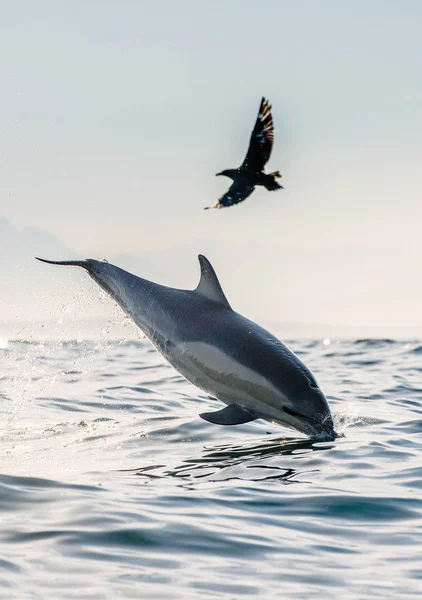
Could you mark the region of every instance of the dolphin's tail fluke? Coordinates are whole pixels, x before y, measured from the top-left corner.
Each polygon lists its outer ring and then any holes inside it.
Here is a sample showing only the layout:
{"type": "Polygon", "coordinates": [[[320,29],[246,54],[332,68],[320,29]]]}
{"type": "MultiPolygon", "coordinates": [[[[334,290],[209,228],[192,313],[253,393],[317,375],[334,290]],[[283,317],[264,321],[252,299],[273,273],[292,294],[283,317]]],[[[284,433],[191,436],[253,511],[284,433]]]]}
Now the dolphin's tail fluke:
{"type": "Polygon", "coordinates": [[[37,257],[36,258],[35,256],[36,260],[50,264],[58,265],[71,266],[77,266],[82,267],[88,270],[89,270],[92,265],[92,261],[90,259],[80,260],[73,260],[57,261],[49,260],[37,257]]]}

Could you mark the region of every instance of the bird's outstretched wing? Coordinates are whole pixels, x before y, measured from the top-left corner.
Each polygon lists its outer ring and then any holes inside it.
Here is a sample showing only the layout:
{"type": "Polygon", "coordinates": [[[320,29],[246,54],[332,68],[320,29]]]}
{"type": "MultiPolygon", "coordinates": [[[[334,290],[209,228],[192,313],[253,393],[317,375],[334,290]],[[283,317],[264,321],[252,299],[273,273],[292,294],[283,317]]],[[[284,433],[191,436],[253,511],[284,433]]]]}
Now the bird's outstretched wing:
{"type": "Polygon", "coordinates": [[[274,140],[274,132],[273,121],[271,111],[271,107],[267,100],[263,96],[260,106],[257,119],[251,135],[248,151],[241,168],[247,168],[259,172],[263,170],[265,165],[269,160],[274,140]]]}
{"type": "Polygon", "coordinates": [[[254,186],[250,186],[246,184],[242,181],[234,181],[227,192],[220,198],[216,204],[211,207],[205,207],[205,209],[214,208],[220,208],[229,207],[233,205],[237,204],[243,201],[251,195],[255,188],[254,186]]]}

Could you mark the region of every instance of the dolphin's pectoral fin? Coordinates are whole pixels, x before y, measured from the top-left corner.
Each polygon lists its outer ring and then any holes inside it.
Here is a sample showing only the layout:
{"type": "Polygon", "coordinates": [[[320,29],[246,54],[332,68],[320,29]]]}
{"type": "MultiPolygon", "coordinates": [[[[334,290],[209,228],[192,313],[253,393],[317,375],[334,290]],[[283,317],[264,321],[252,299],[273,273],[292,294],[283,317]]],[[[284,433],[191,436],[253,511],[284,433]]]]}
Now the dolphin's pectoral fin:
{"type": "Polygon", "coordinates": [[[218,411],[200,414],[199,416],[203,419],[214,424],[227,425],[234,425],[246,423],[254,420],[258,418],[257,414],[248,409],[235,404],[232,404],[218,411]]]}

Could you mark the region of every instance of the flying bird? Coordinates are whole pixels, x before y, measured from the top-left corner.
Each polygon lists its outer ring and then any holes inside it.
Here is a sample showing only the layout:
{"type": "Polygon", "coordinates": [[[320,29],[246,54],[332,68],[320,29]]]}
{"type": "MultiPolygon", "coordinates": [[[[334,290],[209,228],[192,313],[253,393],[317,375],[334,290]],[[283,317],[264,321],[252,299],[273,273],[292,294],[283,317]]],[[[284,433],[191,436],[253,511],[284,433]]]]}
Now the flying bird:
{"type": "Polygon", "coordinates": [[[274,140],[274,130],[270,104],[263,96],[260,106],[256,122],[250,138],[249,147],[245,158],[241,166],[236,169],[228,169],[216,174],[219,176],[223,175],[233,180],[233,182],[228,191],[220,198],[216,204],[210,207],[205,207],[205,209],[230,207],[243,201],[251,195],[257,185],[263,186],[270,191],[275,191],[284,188],[276,182],[276,178],[282,178],[279,170],[266,175],[264,168],[270,157],[274,140]]]}

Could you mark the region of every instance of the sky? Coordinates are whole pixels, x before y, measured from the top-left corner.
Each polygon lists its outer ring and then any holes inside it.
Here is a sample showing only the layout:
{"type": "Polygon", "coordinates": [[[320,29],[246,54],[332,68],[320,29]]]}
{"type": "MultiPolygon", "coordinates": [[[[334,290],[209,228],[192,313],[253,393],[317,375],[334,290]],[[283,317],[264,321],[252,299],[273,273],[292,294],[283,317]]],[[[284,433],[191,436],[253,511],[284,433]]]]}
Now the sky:
{"type": "MultiPolygon", "coordinates": [[[[204,253],[211,259],[232,305],[253,320],[354,326],[357,330],[403,328],[416,334],[422,332],[422,279],[420,275],[422,203],[421,163],[422,158],[422,5],[419,1],[273,0],[189,0],[60,2],[0,1],[0,76],[0,216],[7,219],[10,244],[0,248],[0,273],[4,286],[0,320],[23,320],[54,316],[54,306],[74,319],[85,315],[83,301],[71,307],[81,276],[60,274],[60,284],[71,289],[70,298],[56,289],[58,276],[25,259],[25,253],[59,247],[77,256],[114,259],[142,275],[169,285],[194,288],[198,277],[197,253],[204,253]],[[230,181],[214,174],[242,163],[262,95],[272,102],[275,126],[275,144],[268,168],[282,171],[285,189],[273,194],[259,189],[241,205],[220,211],[202,211],[226,191],[230,181]]],[[[95,300],[94,284],[81,288],[95,300]]],[[[107,304],[98,308],[107,316],[107,304]]]]}

